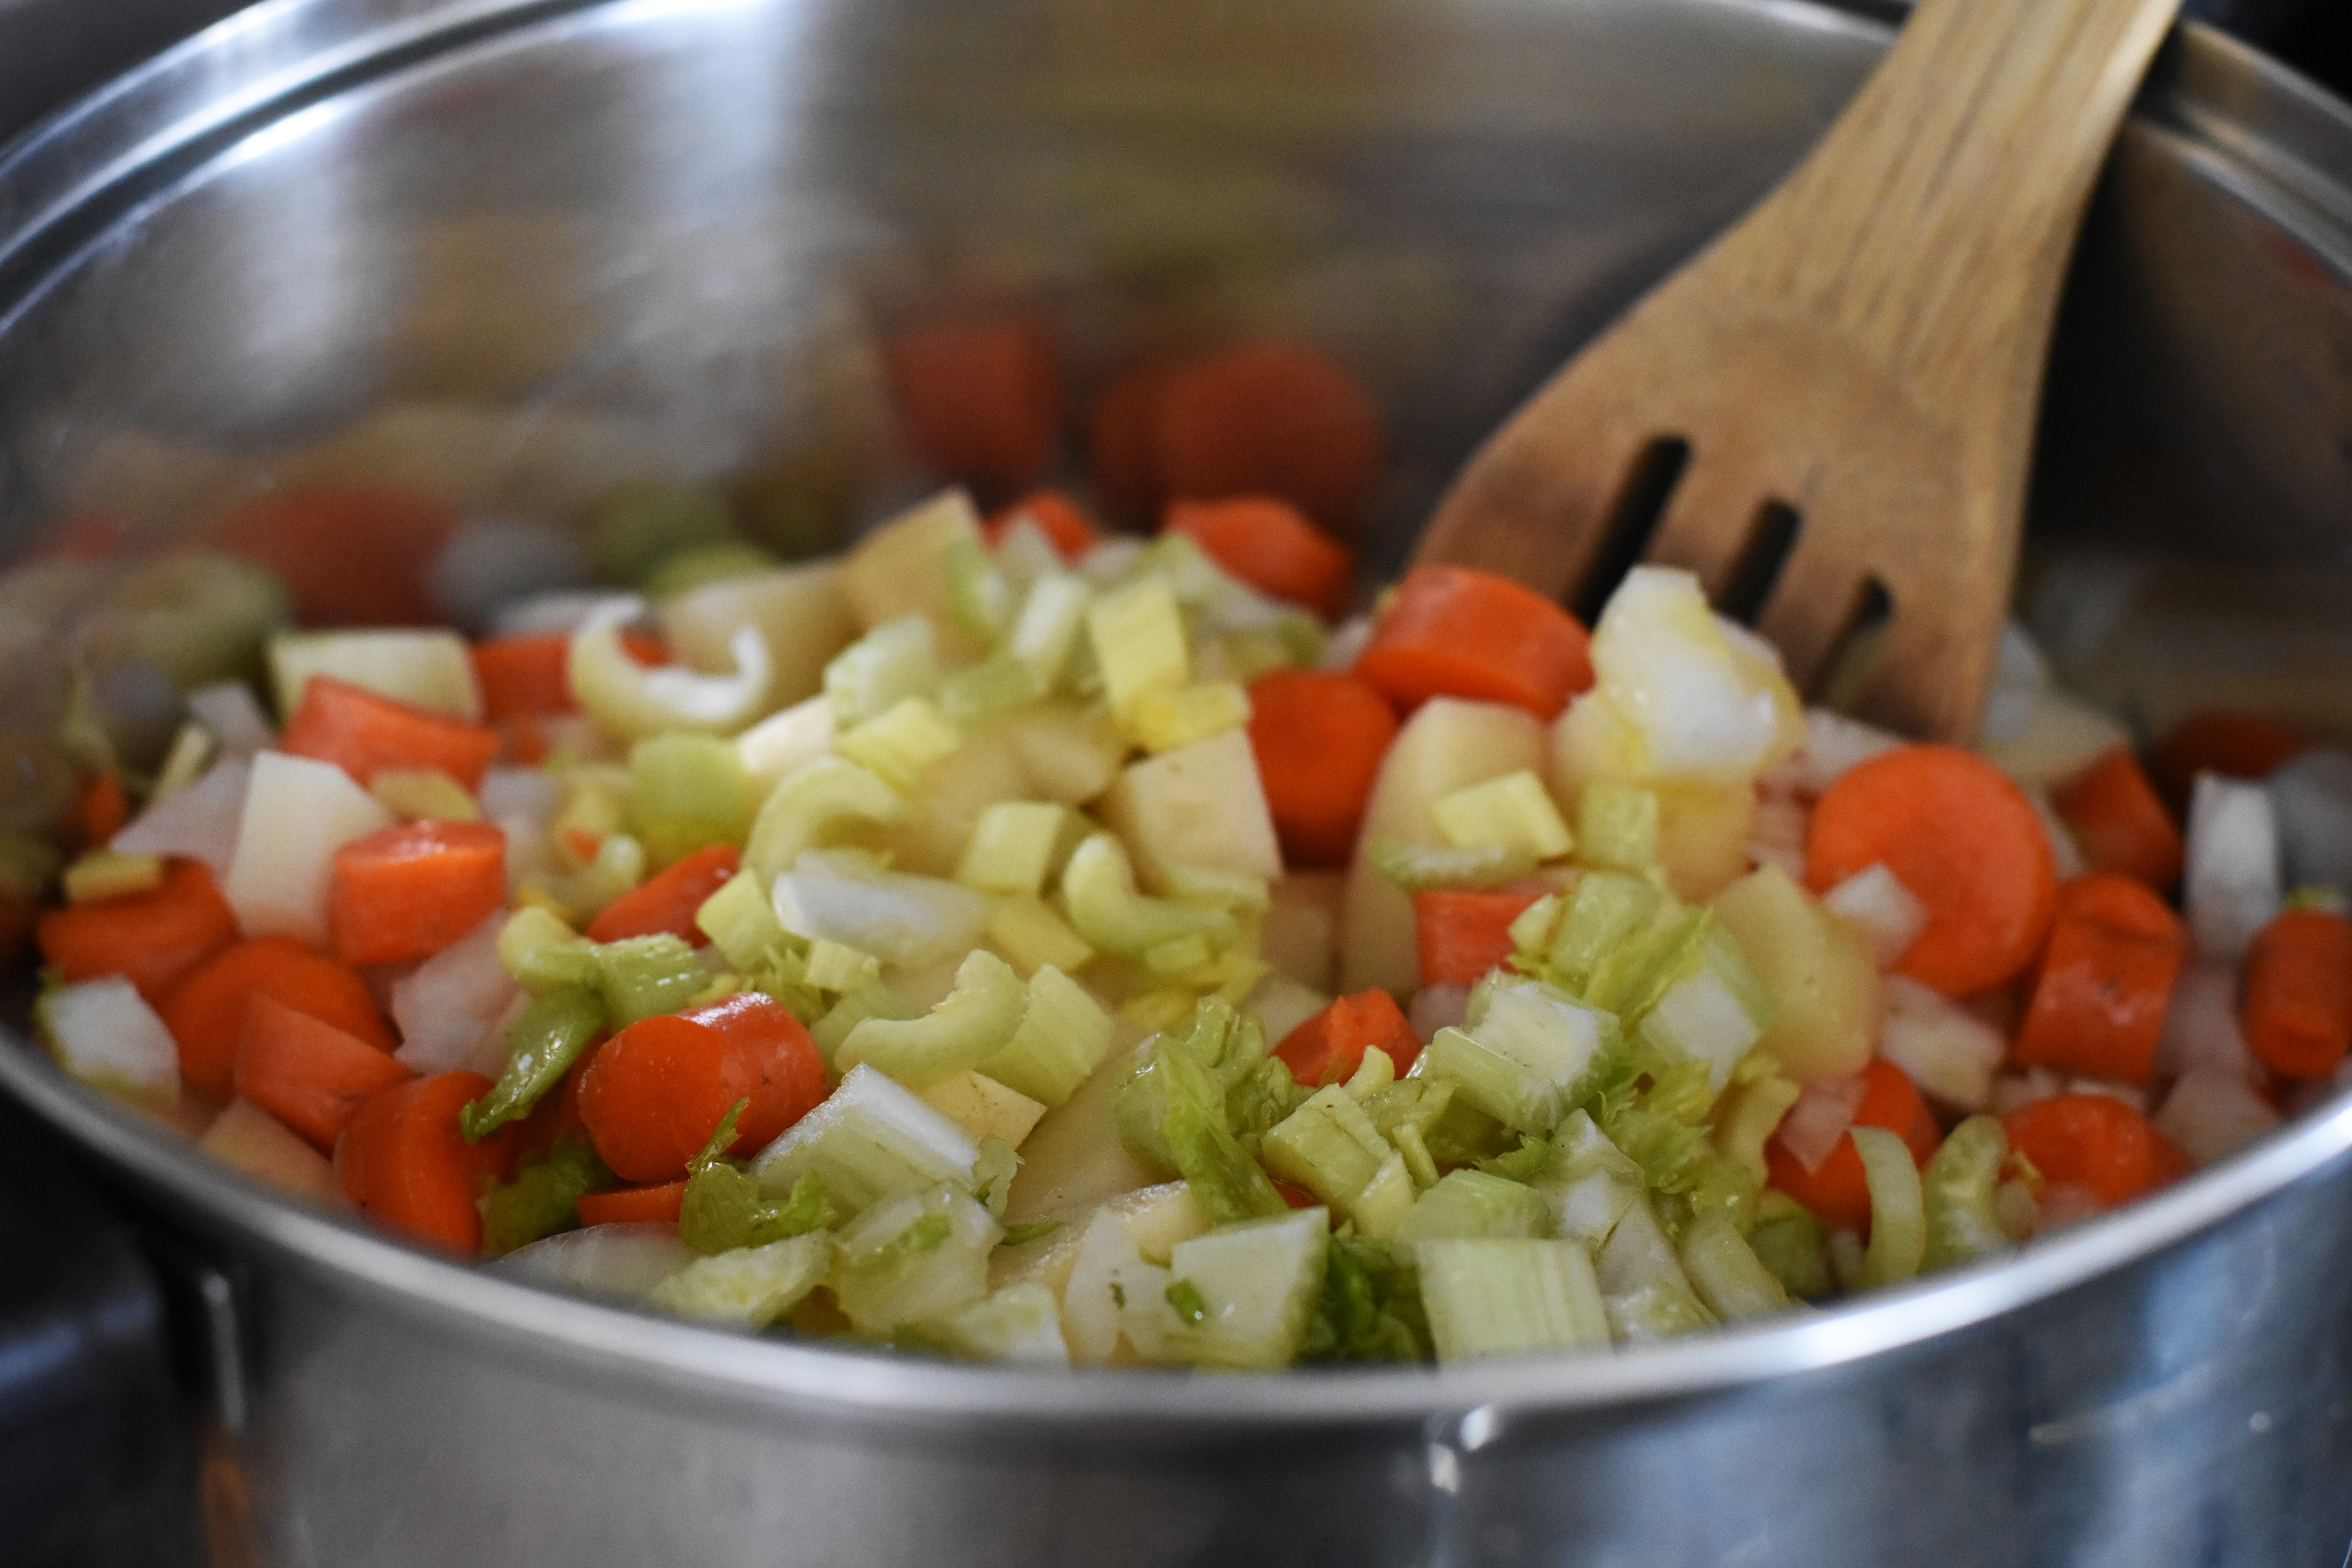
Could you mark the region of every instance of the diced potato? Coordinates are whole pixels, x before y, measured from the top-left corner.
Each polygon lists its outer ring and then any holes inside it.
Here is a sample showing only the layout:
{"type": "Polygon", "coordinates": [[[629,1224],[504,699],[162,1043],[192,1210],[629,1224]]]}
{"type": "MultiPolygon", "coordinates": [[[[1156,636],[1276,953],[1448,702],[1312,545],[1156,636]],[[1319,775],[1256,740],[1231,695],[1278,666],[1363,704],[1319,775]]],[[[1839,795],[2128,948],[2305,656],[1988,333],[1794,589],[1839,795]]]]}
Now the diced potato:
{"type": "Polygon", "coordinates": [[[1280,973],[1311,990],[1328,993],[1335,980],[1340,918],[1346,886],[1345,874],[1328,869],[1291,872],[1269,884],[1271,905],[1265,916],[1260,941],[1260,954],[1280,973]]]}
{"type": "Polygon", "coordinates": [[[328,941],[327,906],[332,856],[344,844],[392,823],[393,816],[339,766],[267,751],[256,756],[246,796],[236,849],[222,890],[246,935],[284,934],[324,948],[328,941]]]}
{"type": "Polygon", "coordinates": [[[1017,1150],[1048,1109],[1043,1104],[975,1070],[965,1070],[920,1090],[921,1099],[970,1131],[976,1139],[993,1135],[1017,1150]]]}
{"type": "Polygon", "coordinates": [[[996,726],[1016,748],[1037,796],[1069,805],[1082,805],[1098,797],[1117,778],[1126,746],[1107,716],[1070,701],[1050,701],[1027,707],[1005,717],[996,726]]]}
{"type": "Polygon", "coordinates": [[[735,668],[730,640],[739,626],[753,627],[766,643],[771,660],[770,682],[761,707],[763,712],[803,701],[821,691],[824,666],[853,639],[858,630],[842,590],[840,566],[830,561],[719,580],[663,601],[658,609],[661,626],[681,660],[696,669],[720,674],[735,668]]]}
{"type": "Polygon", "coordinates": [[[280,1192],[339,1211],[350,1207],[328,1160],[291,1130],[247,1100],[236,1099],[216,1117],[196,1146],[256,1180],[280,1192]]]}
{"type": "Polygon", "coordinates": [[[1108,1197],[1153,1184],[1156,1173],[1134,1156],[1120,1139],[1114,1121],[1113,1100],[1139,1059],[1134,1049],[1115,1049],[1100,1068],[1063,1104],[1040,1121],[1024,1147],[1023,1163],[1011,1186],[1005,1217],[1007,1224],[1079,1219],[1108,1197]]]}
{"type": "Polygon", "coordinates": [[[1677,895],[1692,902],[1706,901],[1749,868],[1747,845],[1757,812],[1757,795],[1752,784],[1662,784],[1652,786],[1659,800],[1659,845],[1661,860],[1677,895]]]}
{"type": "Polygon", "coordinates": [[[1125,769],[1100,802],[1099,816],[1128,844],[1147,888],[1155,892],[1168,892],[1171,866],[1222,870],[1268,880],[1281,874],[1280,854],[1254,753],[1244,731],[1236,730],[1138,763],[1125,769]]]}
{"type": "Polygon", "coordinates": [[[466,641],[455,631],[430,629],[361,629],[310,633],[282,633],[270,638],[268,653],[274,695],[281,719],[292,715],[310,677],[323,673],[411,705],[472,721],[481,718],[482,699],[466,641]]]}
{"type": "Polygon", "coordinates": [[[859,627],[866,630],[907,615],[921,615],[931,623],[943,660],[962,663],[982,651],[953,617],[944,562],[949,551],[959,540],[977,540],[981,519],[967,493],[951,489],[868,532],[852,547],[840,563],[840,591],[859,627]]]}
{"type": "Polygon", "coordinates": [[[1845,921],[1834,916],[1776,866],[1766,866],[1729,885],[1713,900],[1714,910],[1778,1005],[1778,1016],[1757,1044],[1778,1058],[1790,1076],[1806,1083],[1859,1073],[1871,1057],[1883,1009],[1880,983],[1867,940],[1845,921]]]}
{"type": "Polygon", "coordinates": [[[994,804],[1028,798],[1028,779],[1012,741],[996,729],[984,730],[929,768],[910,795],[912,816],[890,832],[887,843],[897,868],[923,875],[953,877],[980,815],[994,804]]]}

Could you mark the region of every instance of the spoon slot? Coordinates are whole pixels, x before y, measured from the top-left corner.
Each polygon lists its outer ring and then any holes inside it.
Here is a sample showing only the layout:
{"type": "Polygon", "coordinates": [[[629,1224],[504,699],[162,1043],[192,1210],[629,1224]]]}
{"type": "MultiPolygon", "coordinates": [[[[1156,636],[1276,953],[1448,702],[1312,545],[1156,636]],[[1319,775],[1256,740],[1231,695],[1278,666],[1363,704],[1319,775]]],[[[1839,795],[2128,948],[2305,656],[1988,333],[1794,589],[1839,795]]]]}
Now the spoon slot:
{"type": "Polygon", "coordinates": [[[1865,577],[1856,591],[1854,602],[1813,679],[1803,684],[1809,702],[1842,710],[1854,707],[1868,682],[1895,612],[1895,601],[1882,580],[1874,574],[1865,577]]]}
{"type": "Polygon", "coordinates": [[[1634,460],[1611,510],[1601,542],[1591,556],[1591,564],[1566,605],[1587,626],[1595,621],[1612,593],[1643,556],[1691,458],[1691,444],[1679,435],[1652,437],[1634,460]]]}
{"type": "Polygon", "coordinates": [[[1802,515],[1788,502],[1773,498],[1760,506],[1716,606],[1719,613],[1744,625],[1752,626],[1769,597],[1802,528],[1802,515]]]}

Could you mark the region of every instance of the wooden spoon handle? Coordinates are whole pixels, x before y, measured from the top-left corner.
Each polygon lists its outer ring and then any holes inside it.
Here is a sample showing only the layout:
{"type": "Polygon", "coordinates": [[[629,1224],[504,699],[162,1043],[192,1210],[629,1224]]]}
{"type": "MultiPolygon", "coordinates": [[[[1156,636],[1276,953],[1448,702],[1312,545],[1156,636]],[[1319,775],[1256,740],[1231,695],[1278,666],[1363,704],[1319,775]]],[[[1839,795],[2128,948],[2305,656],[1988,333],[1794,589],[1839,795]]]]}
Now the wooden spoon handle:
{"type": "Polygon", "coordinates": [[[1933,404],[1976,392],[1986,371],[2000,376],[2014,369],[1973,363],[2005,331],[2038,356],[2072,243],[2090,188],[2121,119],[2180,0],[1921,0],[1882,63],[1822,142],[1739,231],[1718,263],[1737,269],[1737,284],[1762,304],[1822,320],[1877,355],[1933,404]]]}

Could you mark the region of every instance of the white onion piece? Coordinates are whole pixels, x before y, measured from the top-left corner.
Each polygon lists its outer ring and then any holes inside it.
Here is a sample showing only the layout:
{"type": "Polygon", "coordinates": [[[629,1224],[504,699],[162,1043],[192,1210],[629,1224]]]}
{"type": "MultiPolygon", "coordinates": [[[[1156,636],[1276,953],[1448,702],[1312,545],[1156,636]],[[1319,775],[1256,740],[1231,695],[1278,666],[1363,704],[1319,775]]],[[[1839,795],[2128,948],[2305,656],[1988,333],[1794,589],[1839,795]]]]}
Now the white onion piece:
{"type": "Polygon", "coordinates": [[[873,954],[890,966],[915,968],[966,952],[977,943],[994,906],[990,898],[944,879],[869,869],[863,857],[810,850],[773,883],[772,901],[780,921],[793,935],[837,942],[873,954]]]}
{"type": "Polygon", "coordinates": [[[518,816],[542,822],[555,815],[562,795],[562,784],[543,768],[493,766],[485,771],[477,798],[485,818],[495,821],[518,816]]]}
{"type": "Polygon", "coordinates": [[[110,848],[121,853],[178,856],[199,859],[211,869],[216,880],[226,881],[235,859],[250,771],[248,762],[233,757],[216,763],[192,784],[152,805],[110,840],[110,848]]]}
{"type": "Polygon", "coordinates": [[[1877,969],[1884,973],[1892,969],[1927,927],[1928,909],[1884,862],[1876,862],[1840,881],[1822,897],[1822,904],[1858,928],[1870,942],[1877,969]]]}
{"type": "Polygon", "coordinates": [[[2007,1051],[2003,1037],[1965,1008],[1931,988],[1901,975],[1888,975],[1881,985],[1887,1006],[1878,1054],[1903,1070],[1927,1098],[1944,1106],[1970,1112],[1982,1110],[1990,1101],[1993,1077],[2007,1051]]]}
{"type": "Polygon", "coordinates": [[[2283,1117],[2242,1079],[2227,1073],[2199,1069],[2184,1075],[2176,1083],[2154,1118],[2155,1126],[2200,1166],[2233,1152],[2280,1124],[2283,1117]]]}
{"type": "Polygon", "coordinates": [[[1850,1127],[1865,1091],[1863,1077],[1854,1076],[1810,1083],[1780,1121],[1776,1133],[1783,1148],[1809,1172],[1815,1172],[1834,1150],[1850,1127]]]}
{"type": "Polygon", "coordinates": [[[274,744],[274,729],[250,688],[241,681],[226,681],[199,688],[187,694],[187,707],[212,734],[226,757],[247,757],[274,744]]]}
{"type": "Polygon", "coordinates": [[[2352,756],[2335,747],[2313,747],[2286,763],[2264,782],[2274,805],[2287,882],[2294,886],[2326,886],[2352,893],[2352,756]]]}
{"type": "Polygon", "coordinates": [[[2095,1216],[2105,1211],[2105,1206],[2095,1193],[2086,1187],[2072,1184],[2055,1183],[2045,1185],[2040,1195],[2032,1234],[2040,1236],[2095,1216]]]}
{"type": "Polygon", "coordinates": [[[1425,1046],[1441,1027],[1461,1027],[1466,1021],[1469,987],[1456,984],[1433,984],[1423,987],[1416,993],[1408,1009],[1408,1022],[1425,1046]]]}
{"type": "Polygon", "coordinates": [[[403,1038],[394,1058],[422,1074],[471,1068],[481,1054],[482,1040],[521,994],[499,962],[497,942],[509,911],[496,910],[453,944],[432,955],[391,987],[389,1011],[403,1038]]]}
{"type": "Polygon", "coordinates": [[[1820,708],[1805,710],[1805,737],[1790,758],[1762,775],[1759,782],[1768,790],[1794,792],[1809,798],[1816,798],[1850,767],[1906,743],[1900,735],[1820,708]]]}
{"type": "Polygon", "coordinates": [[[2184,966],[2175,983],[2155,1054],[2153,1070],[2158,1077],[2177,1077],[2200,1071],[2230,1075],[2252,1083],[2262,1072],[2244,1037],[2237,1012],[2238,978],[2236,966],[2225,961],[2198,958],[2184,966]]]}
{"type": "Polygon", "coordinates": [[[2279,912],[2283,900],[2277,823],[2269,793],[2262,784],[2231,780],[2209,773],[2198,776],[2190,805],[2185,851],[2184,903],[2197,951],[2207,957],[2234,960],[2242,956],[2252,937],[2279,912]]]}
{"type": "Polygon", "coordinates": [[[642,1299],[668,1276],[695,1260],[698,1255],[679,1237],[676,1226],[659,1222],[638,1222],[599,1226],[548,1237],[488,1263],[489,1270],[526,1283],[631,1300],[642,1299]]]}
{"type": "Polygon", "coordinates": [[[1999,1074],[1993,1080],[1990,1110],[1992,1115],[2004,1116],[2023,1106],[2064,1091],[2064,1083],[2058,1074],[2047,1068],[2032,1067],[2021,1070],[1999,1074]]]}
{"type": "Polygon", "coordinates": [[[738,753],[758,793],[763,796],[803,764],[831,753],[836,727],[830,700],[819,694],[766,717],[734,738],[738,753]]]}
{"type": "Polygon", "coordinates": [[[73,1077],[100,1086],[170,1094],[177,1092],[179,1079],[176,1047],[168,1027],[126,977],[110,975],[51,990],[37,1005],[38,1019],[63,1068],[73,1077]]]}
{"type": "Polygon", "coordinates": [[[222,888],[245,935],[286,934],[322,947],[328,942],[327,905],[332,856],[342,845],[392,823],[393,816],[339,766],[268,751],[255,757],[241,818],[236,855],[222,888]]]}

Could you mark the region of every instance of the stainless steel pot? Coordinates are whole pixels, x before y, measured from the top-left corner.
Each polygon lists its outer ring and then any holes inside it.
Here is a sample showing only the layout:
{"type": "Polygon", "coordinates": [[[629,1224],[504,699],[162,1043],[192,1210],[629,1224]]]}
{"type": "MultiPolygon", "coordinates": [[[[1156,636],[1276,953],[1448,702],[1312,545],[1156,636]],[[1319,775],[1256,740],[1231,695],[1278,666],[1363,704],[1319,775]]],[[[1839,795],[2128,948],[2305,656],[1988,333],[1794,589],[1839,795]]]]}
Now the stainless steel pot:
{"type": "MultiPolygon", "coordinates": [[[[0,522],[20,544],[41,519],[95,505],[158,542],[240,493],[325,472],[424,477],[478,507],[555,510],[622,471],[751,472],[866,510],[913,486],[875,386],[872,331],[942,308],[1013,310],[1051,323],[1081,393],[1139,353],[1257,330],[1310,337],[1357,369],[1396,422],[1378,534],[1387,562],[1468,442],[1560,354],[1790,164],[1882,47],[1883,20],[1791,0],[1539,0],[943,4],[902,0],[274,0],[204,35],[0,154],[0,522]]],[[[516,1287],[276,1201],[72,1085],[15,1039],[0,1042],[0,1084],[75,1142],[191,1253],[220,1441],[245,1476],[251,1551],[270,1564],[887,1563],[2336,1563],[2352,1523],[2352,1102],[2336,1102],[2157,1200],[1983,1267],[1831,1310],[1633,1353],[1528,1363],[1246,1379],[1136,1373],[1046,1376],[724,1335],[516,1287]]],[[[2238,560],[2351,561],[2352,115],[2244,49],[2193,28],[2168,46],[2098,200],[2052,382],[2036,522],[2046,533],[2137,532],[2238,560]]]]}

